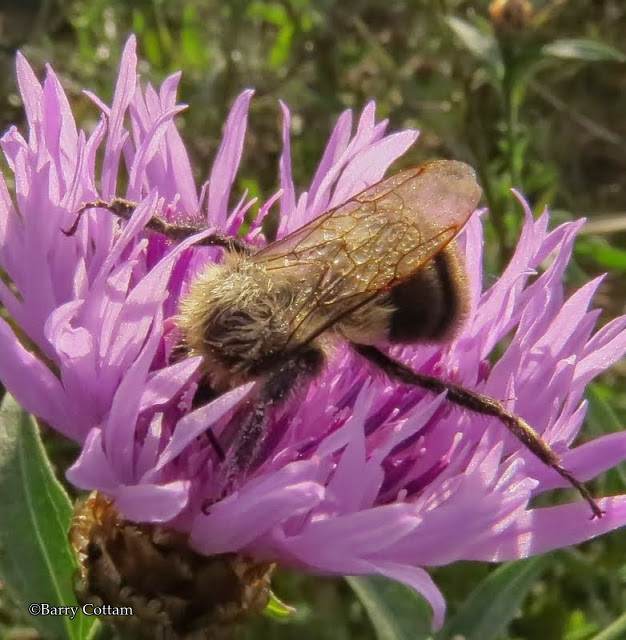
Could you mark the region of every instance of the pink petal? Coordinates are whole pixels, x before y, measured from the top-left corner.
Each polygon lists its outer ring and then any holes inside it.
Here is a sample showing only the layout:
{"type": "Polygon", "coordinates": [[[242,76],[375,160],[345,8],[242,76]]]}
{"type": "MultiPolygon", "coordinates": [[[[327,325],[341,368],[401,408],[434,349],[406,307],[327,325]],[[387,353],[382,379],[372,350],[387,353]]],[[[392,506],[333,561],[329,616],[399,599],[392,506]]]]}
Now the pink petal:
{"type": "Polygon", "coordinates": [[[173,435],[158,460],[155,470],[161,469],[181,453],[191,443],[240,402],[250,391],[255,384],[251,382],[240,386],[220,396],[208,404],[184,416],[178,423],[173,435]]]}
{"type": "Polygon", "coordinates": [[[77,440],[79,425],[72,424],[67,415],[65,407],[65,393],[58,380],[40,360],[23,347],[7,323],[0,317],[0,351],[3,355],[0,359],[0,378],[8,391],[12,394],[20,405],[68,437],[77,440]]]}
{"type": "Polygon", "coordinates": [[[284,102],[280,101],[279,102],[283,117],[282,132],[282,140],[283,150],[281,155],[279,164],[280,174],[280,185],[283,193],[280,199],[280,211],[281,217],[289,214],[293,212],[295,208],[295,194],[291,166],[290,130],[291,122],[291,116],[287,106],[284,102]]]}
{"type": "Polygon", "coordinates": [[[626,525],[626,496],[619,496],[612,498],[606,498],[598,501],[599,506],[606,512],[602,518],[590,519],[589,506],[583,501],[561,506],[531,510],[526,512],[504,531],[498,535],[486,539],[466,552],[465,557],[469,560],[482,560],[492,562],[500,562],[538,555],[555,549],[577,544],[626,525]]]}
{"type": "Polygon", "coordinates": [[[173,482],[159,485],[153,484],[148,484],[120,486],[114,493],[115,503],[121,514],[132,521],[141,522],[166,522],[176,517],[186,506],[188,500],[189,482],[179,480],[173,482]]]}
{"type": "Polygon", "coordinates": [[[199,357],[190,357],[183,360],[168,367],[159,370],[149,378],[141,397],[140,412],[148,408],[157,407],[161,406],[171,401],[178,393],[183,386],[189,381],[200,365],[203,360],[199,357]]]}
{"type": "Polygon", "coordinates": [[[344,202],[364,189],[368,186],[377,182],[381,179],[391,164],[407,150],[417,139],[418,132],[409,130],[386,137],[372,145],[365,151],[352,160],[343,171],[339,179],[330,204],[330,209],[344,202]]]}
{"type": "MultiPolygon", "coordinates": [[[[345,152],[350,138],[352,126],[352,114],[351,110],[345,110],[339,117],[332,132],[310,186],[309,192],[311,199],[315,199],[322,181],[326,174],[345,152]]],[[[322,206],[323,208],[327,208],[328,200],[322,206]]]]}
{"type": "Polygon", "coordinates": [[[98,490],[111,495],[119,484],[119,479],[112,468],[103,448],[102,432],[100,428],[92,428],[87,435],[79,457],[66,472],[67,479],[75,486],[88,491],[98,490]]]}
{"type": "Polygon", "coordinates": [[[211,225],[219,227],[224,226],[227,215],[227,207],[231,189],[241,158],[247,124],[247,116],[250,102],[254,91],[249,89],[241,93],[235,101],[225,122],[223,139],[214,161],[209,180],[208,197],[208,220],[211,225]]]}
{"type": "Polygon", "coordinates": [[[292,463],[277,471],[248,483],[238,492],[213,505],[208,515],[199,515],[193,524],[191,534],[191,541],[194,548],[208,555],[227,552],[243,548],[292,516],[306,513],[323,499],[324,488],[315,481],[318,465],[313,461],[305,461],[292,463]]]}
{"type": "Polygon", "coordinates": [[[119,158],[125,138],[123,123],[124,117],[135,92],[137,77],[136,69],[137,67],[136,40],[135,36],[131,34],[126,43],[121,57],[119,74],[114,93],[109,122],[109,132],[105,149],[105,161],[102,173],[102,196],[106,199],[115,195],[116,189],[119,158]]]}

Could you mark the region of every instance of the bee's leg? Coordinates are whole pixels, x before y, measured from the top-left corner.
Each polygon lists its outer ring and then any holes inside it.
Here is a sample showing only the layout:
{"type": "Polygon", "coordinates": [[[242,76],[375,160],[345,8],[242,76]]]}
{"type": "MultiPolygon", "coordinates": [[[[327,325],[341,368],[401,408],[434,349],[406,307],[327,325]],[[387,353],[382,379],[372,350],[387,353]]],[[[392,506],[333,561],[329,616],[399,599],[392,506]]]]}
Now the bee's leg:
{"type": "MultiPolygon", "coordinates": [[[[76,219],[68,230],[62,230],[65,235],[70,236],[75,233],[83,214],[90,209],[104,209],[125,220],[129,220],[138,205],[138,203],[121,198],[115,198],[109,201],[99,199],[83,204],[76,213],[76,219]]],[[[200,232],[205,228],[203,225],[170,223],[155,215],[146,223],[146,228],[162,234],[175,241],[180,241],[200,232]]],[[[218,246],[230,251],[249,254],[251,250],[248,244],[238,238],[218,233],[214,233],[197,242],[198,246],[218,246]]]]}
{"type": "Polygon", "coordinates": [[[222,463],[226,460],[226,454],[218,439],[211,428],[209,426],[205,433],[208,440],[216,455],[219,462],[222,463]]]}
{"type": "MultiPolygon", "coordinates": [[[[192,399],[191,408],[193,410],[212,401],[220,395],[205,381],[201,381],[196,390],[192,399]]],[[[226,456],[225,451],[210,426],[205,432],[205,435],[209,443],[213,449],[217,458],[220,463],[224,461],[226,456]]]]}
{"type": "Polygon", "coordinates": [[[308,380],[314,377],[321,371],[324,361],[323,351],[315,347],[309,347],[271,370],[262,382],[258,394],[237,411],[220,439],[222,448],[228,451],[224,474],[227,489],[235,477],[245,475],[254,464],[267,433],[267,424],[271,408],[278,406],[288,399],[290,394],[308,380]]]}
{"type": "Polygon", "coordinates": [[[418,386],[434,393],[447,392],[447,400],[480,414],[499,418],[514,436],[544,463],[552,468],[570,483],[590,505],[594,517],[600,517],[604,514],[586,487],[561,465],[559,457],[532,427],[520,417],[509,412],[500,401],[455,384],[446,382],[434,377],[418,373],[372,346],[367,345],[353,344],[355,351],[380,368],[391,378],[410,385],[418,386]]]}

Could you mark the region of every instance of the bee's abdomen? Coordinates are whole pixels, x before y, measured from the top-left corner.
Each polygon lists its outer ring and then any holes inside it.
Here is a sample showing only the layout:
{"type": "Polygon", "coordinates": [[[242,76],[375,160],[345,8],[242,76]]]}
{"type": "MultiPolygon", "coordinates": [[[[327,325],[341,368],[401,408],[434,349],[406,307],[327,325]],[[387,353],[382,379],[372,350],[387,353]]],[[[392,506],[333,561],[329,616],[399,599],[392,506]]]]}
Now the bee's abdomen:
{"type": "Polygon", "coordinates": [[[409,279],[391,290],[390,301],[394,308],[390,321],[388,338],[391,342],[400,343],[446,339],[452,334],[462,321],[467,307],[465,279],[464,269],[461,265],[454,245],[450,245],[441,252],[425,267],[417,272],[409,279]]]}

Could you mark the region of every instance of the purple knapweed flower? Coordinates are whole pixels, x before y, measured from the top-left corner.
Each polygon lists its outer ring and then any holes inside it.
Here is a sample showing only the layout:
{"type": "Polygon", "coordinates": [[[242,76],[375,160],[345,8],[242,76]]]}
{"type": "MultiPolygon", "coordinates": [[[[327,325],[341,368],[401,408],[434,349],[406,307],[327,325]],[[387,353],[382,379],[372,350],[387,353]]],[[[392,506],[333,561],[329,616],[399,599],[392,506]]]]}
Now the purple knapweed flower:
{"type": "MultiPolygon", "coordinates": [[[[205,433],[209,427],[217,435],[254,383],[238,387],[200,408],[191,409],[191,399],[200,381],[199,357],[176,359],[178,302],[206,261],[221,260],[221,250],[193,246],[203,233],[177,245],[143,228],[155,211],[169,219],[204,220],[209,228],[236,235],[253,201],[244,196],[231,208],[231,193],[243,148],[251,90],[243,91],[231,109],[209,179],[198,194],[185,148],[175,127],[177,73],[159,88],[139,86],[134,40],[126,45],[111,107],[90,95],[101,112],[99,124],[89,133],[78,129],[59,81],[50,67],[41,85],[22,56],[18,56],[17,75],[28,121],[27,138],[11,127],[0,142],[14,181],[14,193],[0,180],[0,266],[12,284],[0,281],[0,300],[30,343],[26,348],[6,321],[0,320],[0,380],[25,408],[83,448],[66,476],[76,487],[105,493],[129,521],[160,524],[188,534],[192,548],[205,555],[236,552],[329,575],[381,574],[410,585],[431,603],[435,627],[442,625],[444,599],[424,568],[464,560],[501,561],[529,556],[588,539],[626,524],[626,495],[598,500],[606,515],[592,521],[585,501],[545,508],[530,508],[531,498],[566,484],[556,472],[540,463],[498,422],[448,404],[445,399],[387,380],[347,349],[338,348],[323,373],[298,400],[276,408],[255,469],[222,498],[214,494],[219,468],[205,433]],[[128,224],[102,211],[86,214],[72,237],[64,236],[82,202],[118,195],[140,202],[128,224]]],[[[562,281],[581,222],[570,222],[548,232],[548,213],[535,220],[519,195],[525,217],[522,234],[508,267],[494,284],[482,291],[482,234],[480,214],[474,215],[459,238],[469,277],[470,311],[461,332],[451,344],[397,348],[393,354],[417,370],[451,380],[503,400],[542,434],[578,478],[586,481],[626,458],[626,433],[613,433],[573,447],[586,413],[585,385],[620,358],[626,348],[626,317],[617,318],[594,333],[599,311],[587,309],[601,279],[593,280],[566,299],[562,281]],[[493,365],[488,357],[505,338],[507,346],[493,365]]],[[[261,220],[275,202],[280,206],[280,237],[379,180],[416,139],[414,130],[386,135],[386,121],[376,122],[373,103],[367,104],[354,128],[350,110],[339,117],[308,190],[297,195],[291,176],[289,109],[284,105],[279,191],[263,205],[246,238],[262,246],[261,220]]]]}

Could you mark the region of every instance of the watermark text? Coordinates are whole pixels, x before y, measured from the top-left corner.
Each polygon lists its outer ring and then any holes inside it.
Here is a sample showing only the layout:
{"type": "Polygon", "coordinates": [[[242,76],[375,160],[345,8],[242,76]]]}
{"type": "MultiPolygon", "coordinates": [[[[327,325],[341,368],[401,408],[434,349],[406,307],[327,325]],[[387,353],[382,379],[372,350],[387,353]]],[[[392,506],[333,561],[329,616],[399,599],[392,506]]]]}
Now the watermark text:
{"type": "Polygon", "coordinates": [[[132,607],[124,606],[114,606],[106,604],[100,605],[96,605],[92,603],[88,603],[78,606],[61,606],[53,605],[43,602],[41,603],[31,603],[28,607],[29,613],[33,616],[58,616],[67,617],[72,621],[80,611],[87,616],[133,616],[133,611],[132,607]]]}

